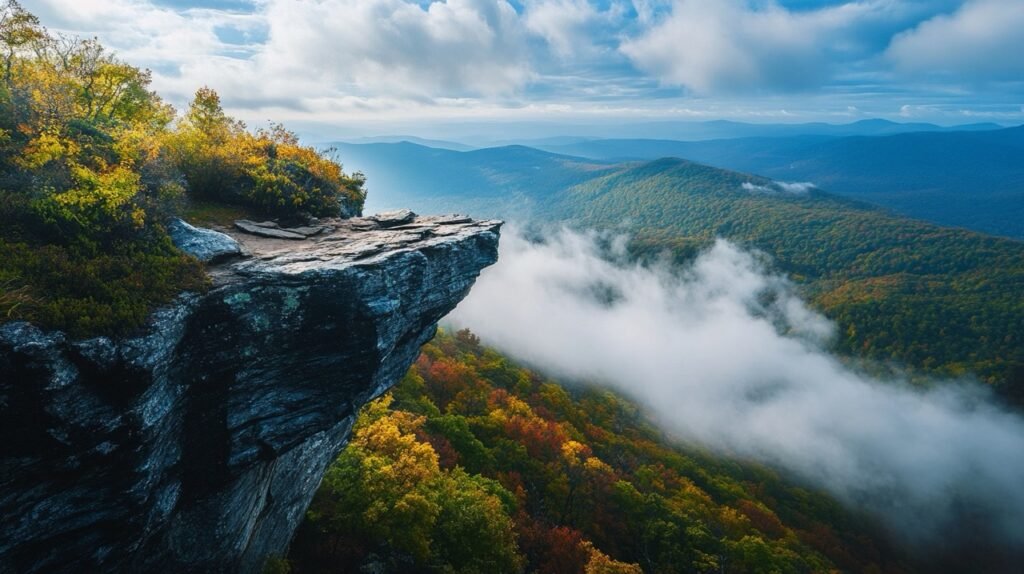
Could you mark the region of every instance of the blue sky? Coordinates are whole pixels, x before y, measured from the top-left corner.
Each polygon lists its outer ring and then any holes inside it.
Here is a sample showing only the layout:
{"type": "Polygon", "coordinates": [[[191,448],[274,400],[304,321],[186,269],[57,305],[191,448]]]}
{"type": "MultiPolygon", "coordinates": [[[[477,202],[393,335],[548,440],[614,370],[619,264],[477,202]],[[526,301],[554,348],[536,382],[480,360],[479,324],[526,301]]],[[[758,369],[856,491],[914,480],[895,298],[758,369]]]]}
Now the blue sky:
{"type": "Polygon", "coordinates": [[[155,89],[179,106],[202,84],[217,88],[232,112],[254,122],[271,118],[325,126],[359,126],[366,133],[434,123],[531,121],[588,122],[725,119],[770,122],[827,121],[839,123],[872,117],[948,124],[989,121],[1024,124],[1024,0],[123,0],[22,0],[51,29],[98,37],[130,62],[153,69],[155,89]]]}

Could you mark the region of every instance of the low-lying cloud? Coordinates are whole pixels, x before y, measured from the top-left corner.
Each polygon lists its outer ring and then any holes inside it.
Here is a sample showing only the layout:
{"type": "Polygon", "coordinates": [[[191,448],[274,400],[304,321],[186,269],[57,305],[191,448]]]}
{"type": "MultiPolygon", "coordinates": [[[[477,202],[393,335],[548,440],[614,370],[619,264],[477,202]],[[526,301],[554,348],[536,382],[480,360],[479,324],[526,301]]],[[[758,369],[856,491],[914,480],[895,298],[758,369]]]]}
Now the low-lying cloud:
{"type": "Polygon", "coordinates": [[[801,195],[806,194],[817,187],[813,183],[807,182],[787,182],[775,181],[765,185],[759,185],[748,182],[744,182],[741,187],[743,190],[754,193],[773,194],[780,194],[801,195]]]}
{"type": "Polygon", "coordinates": [[[709,447],[781,467],[823,487],[849,505],[879,514],[894,530],[923,542],[939,535],[965,508],[1013,546],[1024,546],[1024,456],[1024,419],[1000,408],[980,389],[966,384],[939,384],[925,392],[898,381],[880,381],[846,367],[824,350],[833,332],[832,323],[805,305],[785,278],[767,271],[764,259],[721,239],[684,270],[626,262],[620,246],[609,251],[596,236],[561,230],[538,243],[512,228],[503,234],[499,264],[485,271],[471,294],[449,318],[455,325],[469,327],[489,343],[552,374],[611,385],[647,405],[671,431],[709,447]]]}

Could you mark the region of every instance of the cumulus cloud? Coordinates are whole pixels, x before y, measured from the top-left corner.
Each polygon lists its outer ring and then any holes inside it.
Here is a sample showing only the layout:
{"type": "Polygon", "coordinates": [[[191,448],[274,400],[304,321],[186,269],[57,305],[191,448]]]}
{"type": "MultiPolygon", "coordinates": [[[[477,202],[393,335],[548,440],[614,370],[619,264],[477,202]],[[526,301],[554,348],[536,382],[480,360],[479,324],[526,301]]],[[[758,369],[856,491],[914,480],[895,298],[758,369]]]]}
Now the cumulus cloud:
{"type": "Polygon", "coordinates": [[[528,0],[524,3],[525,9],[523,20],[526,28],[532,33],[543,38],[554,54],[565,60],[601,55],[600,45],[609,34],[624,24],[626,6],[619,2],[613,2],[604,8],[600,8],[588,0],[528,0]]]}
{"type": "Polygon", "coordinates": [[[535,243],[512,229],[503,234],[499,264],[485,271],[471,293],[450,318],[456,325],[469,327],[490,343],[553,374],[612,385],[649,406],[670,430],[704,445],[781,467],[815,483],[851,505],[878,513],[898,532],[921,537],[938,536],[960,509],[968,508],[1012,544],[1024,545],[1024,490],[1024,459],[1018,455],[1024,440],[1024,420],[997,407],[974,387],[943,384],[925,392],[900,382],[883,382],[849,369],[823,350],[833,330],[831,323],[804,305],[787,280],[766,270],[763,258],[720,240],[683,272],[631,263],[604,251],[594,236],[562,231],[535,243]]]}
{"type": "Polygon", "coordinates": [[[283,90],[267,90],[262,83],[254,81],[258,76],[251,58],[261,50],[259,40],[265,32],[265,22],[259,13],[197,8],[183,10],[139,0],[24,0],[23,5],[40,16],[44,24],[55,31],[97,37],[130,63],[152,69],[154,73],[154,86],[162,95],[179,106],[187,101],[198,87],[206,84],[214,86],[224,94],[227,101],[253,99],[264,97],[290,100],[293,94],[283,90]],[[229,30],[241,38],[251,36],[256,39],[250,42],[225,42],[220,35],[229,30]]]}
{"type": "Polygon", "coordinates": [[[154,69],[155,88],[180,106],[202,84],[219,89],[229,106],[254,109],[279,107],[316,113],[316,99],[331,98],[344,105],[354,98],[404,98],[407,102],[510,95],[523,87],[533,75],[526,47],[527,32],[514,8],[506,0],[435,0],[427,3],[402,0],[266,0],[252,5],[249,11],[236,9],[171,8],[143,0],[26,0],[25,7],[40,14],[46,24],[57,30],[98,36],[128,61],[154,69]]]}
{"type": "Polygon", "coordinates": [[[672,0],[632,0],[631,4],[638,21],[642,24],[648,24],[654,21],[658,14],[666,10],[670,7],[672,0]]]}
{"type": "Polygon", "coordinates": [[[895,37],[885,54],[900,72],[918,75],[944,74],[972,80],[1008,80],[1019,81],[1024,79],[1024,6],[1020,0],[970,0],[953,13],[938,15],[895,37]]]}
{"type": "Polygon", "coordinates": [[[681,0],[674,5],[671,16],[638,37],[622,44],[621,49],[638,67],[668,83],[682,85],[701,94],[761,87],[794,88],[816,83],[822,75],[825,61],[815,49],[816,30],[774,3],[761,10],[751,10],[740,0],[681,0]]]}
{"type": "Polygon", "coordinates": [[[1013,84],[973,81],[970,90],[945,88],[956,73],[921,78],[916,70],[950,69],[978,81],[990,76],[1013,79],[1015,13],[1008,8],[994,29],[1003,41],[958,43],[951,64],[926,60],[922,46],[943,44],[935,27],[955,19],[958,39],[986,21],[968,18],[975,6],[985,6],[990,19],[995,5],[1016,0],[973,0],[957,13],[960,0],[851,0],[819,7],[775,0],[21,0],[52,29],[97,37],[133,64],[153,69],[155,89],[177,106],[184,105],[200,85],[218,89],[230,112],[250,121],[277,120],[375,126],[384,120],[395,124],[415,114],[437,124],[451,118],[544,118],[578,113],[581,117],[661,117],[694,111],[703,116],[740,119],[783,113],[808,120],[825,119],[853,104],[869,115],[896,116],[895,93],[931,105],[922,119],[960,121],[966,113],[981,112],[996,120],[1020,122],[1019,98],[1013,84]],[[676,86],[685,86],[692,96],[715,95],[680,102],[676,86]],[[791,91],[823,86],[819,95],[791,91]],[[913,29],[891,44],[894,35],[913,29]]]}
{"type": "Polygon", "coordinates": [[[159,65],[165,62],[186,60],[192,57],[215,54],[226,48],[215,33],[216,27],[230,24],[241,26],[247,25],[245,16],[202,10],[185,13],[144,2],[129,0],[29,0],[24,3],[26,8],[38,14],[46,25],[60,31],[102,36],[110,45],[115,46],[120,56],[144,65],[159,65]]]}
{"type": "Polygon", "coordinates": [[[908,8],[883,0],[868,0],[799,11],[788,9],[773,0],[758,3],[751,0],[675,0],[671,13],[636,37],[623,42],[620,50],[641,69],[661,79],[664,83],[684,86],[699,94],[756,90],[771,91],[788,91],[820,86],[830,78],[833,66],[867,56],[871,40],[868,27],[894,23],[907,16],[908,8]]]}
{"type": "Polygon", "coordinates": [[[296,69],[318,81],[375,93],[408,94],[427,96],[495,95],[510,92],[524,85],[531,76],[521,23],[513,7],[503,0],[438,0],[424,5],[398,0],[269,0],[265,17],[270,25],[270,36],[260,60],[267,72],[294,75],[296,69]]]}
{"type": "Polygon", "coordinates": [[[527,8],[525,23],[528,29],[544,38],[555,52],[563,57],[571,56],[582,45],[586,46],[590,43],[586,35],[586,27],[599,17],[599,13],[595,7],[586,0],[535,0],[526,4],[527,8]]]}

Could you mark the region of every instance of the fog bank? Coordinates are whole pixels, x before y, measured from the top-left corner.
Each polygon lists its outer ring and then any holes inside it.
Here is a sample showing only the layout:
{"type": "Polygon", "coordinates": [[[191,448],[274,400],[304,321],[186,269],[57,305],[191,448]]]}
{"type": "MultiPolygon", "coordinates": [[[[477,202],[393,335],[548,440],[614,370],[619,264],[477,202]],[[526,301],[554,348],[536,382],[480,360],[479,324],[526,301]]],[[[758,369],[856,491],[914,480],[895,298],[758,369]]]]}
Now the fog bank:
{"type": "Polygon", "coordinates": [[[880,381],[847,368],[824,350],[834,328],[826,318],[805,306],[787,279],[767,271],[763,258],[720,240],[684,270],[625,262],[621,242],[610,250],[595,236],[561,230],[536,243],[512,227],[503,232],[499,263],[485,271],[469,296],[448,319],[458,327],[470,327],[489,344],[554,374],[614,386],[649,407],[670,431],[709,447],[782,467],[822,487],[850,505],[877,513],[896,531],[922,542],[940,534],[948,521],[966,511],[1014,546],[1024,545],[1024,419],[1001,409],[978,387],[943,382],[926,393],[898,381],[880,381]]]}

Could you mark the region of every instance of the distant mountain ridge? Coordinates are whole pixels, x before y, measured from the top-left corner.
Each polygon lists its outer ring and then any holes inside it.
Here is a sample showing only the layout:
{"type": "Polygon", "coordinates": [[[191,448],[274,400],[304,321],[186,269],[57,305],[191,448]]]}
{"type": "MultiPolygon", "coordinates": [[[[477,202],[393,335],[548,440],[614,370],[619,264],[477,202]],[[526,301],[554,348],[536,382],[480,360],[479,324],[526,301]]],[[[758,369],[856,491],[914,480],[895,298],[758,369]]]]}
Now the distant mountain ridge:
{"type": "Polygon", "coordinates": [[[408,142],[394,143],[352,144],[339,143],[335,144],[347,170],[373,174],[366,212],[406,207],[426,212],[448,211],[454,208],[481,214],[527,216],[537,200],[549,191],[567,188],[619,168],[614,163],[571,157],[522,146],[491,148],[461,152],[426,147],[408,142]]]}
{"type": "Polygon", "coordinates": [[[821,122],[801,123],[775,123],[765,124],[740,122],[725,120],[674,122],[640,122],[612,128],[585,130],[566,128],[571,135],[526,139],[493,140],[492,145],[505,145],[515,143],[539,147],[558,145],[553,139],[574,139],[581,141],[622,138],[665,139],[684,141],[696,141],[758,137],[826,136],[834,137],[860,136],[877,136],[916,132],[987,131],[1001,129],[1005,127],[994,123],[979,123],[945,126],[928,123],[902,123],[881,119],[866,119],[850,123],[834,124],[821,122]],[[605,135],[616,132],[623,134],[612,136],[605,135]]]}
{"type": "MultiPolygon", "coordinates": [[[[857,135],[874,136],[913,132],[985,131],[1007,127],[996,123],[976,123],[947,126],[921,122],[903,123],[877,118],[844,123],[807,122],[803,123],[753,123],[729,120],[611,121],[594,122],[510,121],[455,122],[423,128],[426,132],[410,127],[407,131],[363,137],[355,136],[330,138],[336,141],[352,143],[396,143],[403,140],[435,147],[460,150],[468,148],[501,147],[511,145],[525,145],[531,147],[541,147],[604,139],[662,139],[682,141],[696,141],[753,137],[787,137],[811,135],[842,137],[857,135]]],[[[309,127],[316,141],[325,141],[322,126],[309,127]]]]}
{"type": "Polygon", "coordinates": [[[833,137],[820,135],[699,141],[651,140],[595,140],[565,145],[544,147],[548,151],[608,161],[648,160],[663,157],[679,157],[786,181],[809,181],[832,192],[884,206],[908,216],[1024,240],[1024,125],[1019,127],[984,131],[916,132],[882,136],[833,137]]]}
{"type": "Polygon", "coordinates": [[[383,136],[373,136],[344,139],[329,145],[350,144],[398,143],[406,142],[418,145],[440,149],[445,149],[455,151],[469,151],[477,148],[473,146],[453,141],[424,138],[410,135],[385,135],[383,136]]]}

